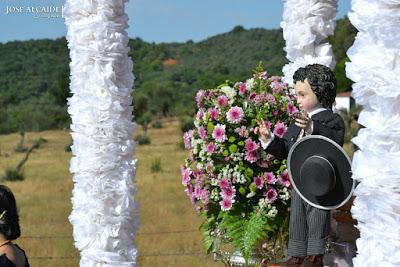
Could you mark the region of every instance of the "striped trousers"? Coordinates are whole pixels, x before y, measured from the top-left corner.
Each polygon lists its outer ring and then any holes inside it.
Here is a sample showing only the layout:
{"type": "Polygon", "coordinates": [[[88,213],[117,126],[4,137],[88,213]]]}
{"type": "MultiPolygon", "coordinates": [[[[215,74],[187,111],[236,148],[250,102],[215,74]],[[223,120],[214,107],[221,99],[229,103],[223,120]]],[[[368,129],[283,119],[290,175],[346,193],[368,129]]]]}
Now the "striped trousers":
{"type": "Polygon", "coordinates": [[[297,194],[295,190],[292,189],[291,208],[289,231],[288,256],[304,257],[308,255],[316,255],[325,253],[326,243],[329,235],[330,225],[330,211],[313,207],[306,202],[297,194]]]}

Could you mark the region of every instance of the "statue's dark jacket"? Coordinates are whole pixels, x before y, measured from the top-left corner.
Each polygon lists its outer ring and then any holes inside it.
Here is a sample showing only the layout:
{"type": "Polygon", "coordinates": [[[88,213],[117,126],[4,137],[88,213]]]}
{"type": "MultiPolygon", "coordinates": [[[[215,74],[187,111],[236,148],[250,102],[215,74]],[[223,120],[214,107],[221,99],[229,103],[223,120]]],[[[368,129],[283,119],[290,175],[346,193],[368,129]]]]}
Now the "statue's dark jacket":
{"type": "MultiPolygon", "coordinates": [[[[331,111],[333,110],[327,109],[311,116],[313,123],[313,130],[312,135],[321,135],[329,138],[334,141],[341,146],[343,146],[344,140],[345,127],[344,122],[340,115],[331,111]]],[[[274,156],[278,159],[282,160],[287,158],[289,153],[290,149],[296,141],[301,130],[294,122],[288,126],[287,130],[282,139],[275,135],[273,140],[266,149],[266,151],[274,156]]]]}

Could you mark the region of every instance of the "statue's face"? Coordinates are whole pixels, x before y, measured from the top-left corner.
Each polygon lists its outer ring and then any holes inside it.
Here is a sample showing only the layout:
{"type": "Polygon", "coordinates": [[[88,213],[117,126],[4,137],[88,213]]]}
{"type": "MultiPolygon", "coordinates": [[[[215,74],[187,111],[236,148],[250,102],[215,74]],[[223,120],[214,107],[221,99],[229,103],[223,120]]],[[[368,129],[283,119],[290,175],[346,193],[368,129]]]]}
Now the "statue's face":
{"type": "Polygon", "coordinates": [[[307,112],[310,112],[318,108],[321,108],[322,106],[318,100],[317,97],[312,90],[310,84],[309,85],[307,78],[303,81],[305,82],[297,81],[295,85],[295,90],[297,97],[297,101],[299,106],[301,110],[303,110],[307,112]]]}

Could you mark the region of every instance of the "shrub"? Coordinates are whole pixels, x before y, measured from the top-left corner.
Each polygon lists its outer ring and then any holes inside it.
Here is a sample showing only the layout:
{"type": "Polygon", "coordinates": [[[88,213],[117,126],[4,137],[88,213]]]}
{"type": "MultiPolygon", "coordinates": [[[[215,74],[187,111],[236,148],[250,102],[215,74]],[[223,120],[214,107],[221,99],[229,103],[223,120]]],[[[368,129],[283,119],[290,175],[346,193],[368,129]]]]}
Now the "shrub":
{"type": "Polygon", "coordinates": [[[189,130],[194,128],[194,123],[193,118],[188,116],[185,116],[180,118],[180,128],[183,133],[188,131],[189,130]]]}
{"type": "Polygon", "coordinates": [[[155,128],[159,129],[163,127],[161,121],[159,120],[157,120],[152,123],[152,127],[155,128]]]}
{"type": "Polygon", "coordinates": [[[20,181],[24,180],[24,175],[21,173],[12,168],[8,168],[5,170],[5,174],[1,177],[1,180],[8,181],[20,181]]]}
{"type": "Polygon", "coordinates": [[[134,140],[138,142],[139,146],[140,145],[150,144],[151,142],[150,138],[146,135],[139,135],[135,137],[134,140]]]}
{"type": "Polygon", "coordinates": [[[156,158],[152,160],[151,167],[151,172],[160,172],[162,170],[161,165],[161,161],[159,157],[156,157],[156,158]]]}

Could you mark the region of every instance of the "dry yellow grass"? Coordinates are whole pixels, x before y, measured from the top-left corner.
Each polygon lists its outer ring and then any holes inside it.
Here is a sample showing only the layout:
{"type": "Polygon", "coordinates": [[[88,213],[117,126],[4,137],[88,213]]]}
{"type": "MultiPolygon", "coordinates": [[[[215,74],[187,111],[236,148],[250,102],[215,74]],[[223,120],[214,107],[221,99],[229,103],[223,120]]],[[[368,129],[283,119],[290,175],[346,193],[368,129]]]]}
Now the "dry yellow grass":
{"type": "MultiPolygon", "coordinates": [[[[207,266],[223,266],[223,263],[215,263],[210,255],[206,255],[203,250],[201,236],[198,228],[202,220],[195,212],[185,194],[181,182],[179,167],[186,155],[185,151],[179,149],[178,145],[181,135],[177,120],[163,121],[163,129],[149,129],[149,135],[152,141],[151,145],[137,146],[138,165],[136,179],[138,191],[136,197],[140,210],[140,226],[137,238],[137,246],[139,251],[138,266],[186,267],[207,266]],[[157,173],[151,173],[151,163],[156,157],[160,158],[162,171],[157,173]]],[[[17,241],[26,251],[30,259],[31,266],[36,267],[44,266],[48,267],[73,266],[79,266],[79,254],[73,245],[72,232],[72,227],[68,220],[71,209],[71,192],[73,184],[69,170],[70,152],[65,152],[64,147],[70,144],[70,133],[66,131],[45,131],[40,133],[32,132],[26,133],[26,146],[30,145],[33,140],[41,136],[49,141],[38,150],[34,150],[23,168],[25,180],[20,182],[5,182],[13,191],[16,197],[21,219],[22,237],[17,241]]],[[[19,134],[9,135],[0,135],[0,176],[4,173],[5,167],[15,167],[24,155],[13,151],[19,140],[19,134]]]]}

